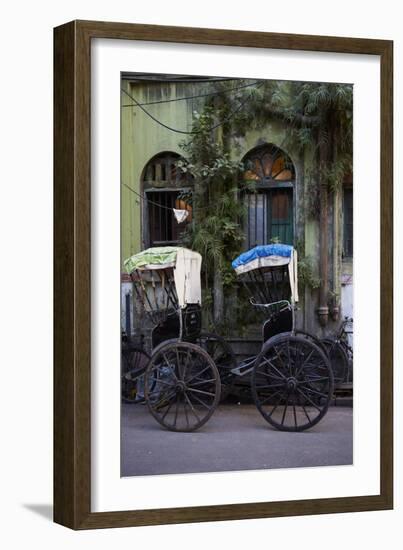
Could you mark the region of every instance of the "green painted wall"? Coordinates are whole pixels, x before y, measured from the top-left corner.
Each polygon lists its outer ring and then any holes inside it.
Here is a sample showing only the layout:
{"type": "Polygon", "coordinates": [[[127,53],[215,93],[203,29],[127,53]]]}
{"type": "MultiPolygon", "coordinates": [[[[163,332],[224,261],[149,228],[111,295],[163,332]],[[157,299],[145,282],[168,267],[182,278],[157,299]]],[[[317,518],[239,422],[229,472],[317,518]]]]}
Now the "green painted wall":
{"type": "MultiPolygon", "coordinates": [[[[121,141],[121,164],[122,182],[137,192],[141,193],[141,180],[144,168],[151,158],[160,153],[168,151],[182,154],[180,143],[187,136],[169,130],[156,123],[138,107],[122,107],[121,141]]],[[[171,99],[188,96],[197,95],[211,90],[211,84],[173,83],[161,85],[160,83],[146,83],[134,84],[124,80],[121,86],[140,103],[171,99]]],[[[122,260],[142,249],[141,234],[141,199],[122,184],[122,260]]],[[[193,111],[202,108],[203,100],[197,100],[179,101],[150,105],[144,107],[157,119],[169,126],[180,130],[191,131],[193,111]]],[[[127,105],[132,103],[131,99],[122,92],[122,105],[127,105]]]]}

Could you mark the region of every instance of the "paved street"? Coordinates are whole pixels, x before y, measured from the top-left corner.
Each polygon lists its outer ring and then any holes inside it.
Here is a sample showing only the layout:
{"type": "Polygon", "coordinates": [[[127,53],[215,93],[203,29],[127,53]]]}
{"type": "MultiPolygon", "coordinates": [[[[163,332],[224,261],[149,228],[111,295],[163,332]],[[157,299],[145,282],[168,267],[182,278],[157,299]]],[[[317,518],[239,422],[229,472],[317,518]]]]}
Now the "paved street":
{"type": "Polygon", "coordinates": [[[122,476],[157,474],[202,472],[271,468],[284,468],[351,464],[353,453],[353,408],[345,406],[331,406],[327,414],[320,423],[307,432],[297,433],[280,432],[270,427],[252,404],[221,404],[210,419],[199,431],[191,433],[176,433],[165,430],[153,419],[146,406],[141,405],[122,405],[122,476]]]}

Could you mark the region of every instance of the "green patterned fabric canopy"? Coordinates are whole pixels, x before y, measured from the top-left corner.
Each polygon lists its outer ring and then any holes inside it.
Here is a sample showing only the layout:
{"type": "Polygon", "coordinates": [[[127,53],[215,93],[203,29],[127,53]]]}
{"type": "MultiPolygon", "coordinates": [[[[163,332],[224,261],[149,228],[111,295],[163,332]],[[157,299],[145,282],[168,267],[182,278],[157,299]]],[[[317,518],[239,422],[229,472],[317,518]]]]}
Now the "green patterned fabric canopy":
{"type": "Polygon", "coordinates": [[[169,265],[175,265],[177,253],[182,247],[176,247],[168,246],[166,247],[153,247],[140,252],[132,256],[124,261],[124,266],[127,272],[130,274],[136,269],[140,269],[150,265],[162,268],[169,265]]]}

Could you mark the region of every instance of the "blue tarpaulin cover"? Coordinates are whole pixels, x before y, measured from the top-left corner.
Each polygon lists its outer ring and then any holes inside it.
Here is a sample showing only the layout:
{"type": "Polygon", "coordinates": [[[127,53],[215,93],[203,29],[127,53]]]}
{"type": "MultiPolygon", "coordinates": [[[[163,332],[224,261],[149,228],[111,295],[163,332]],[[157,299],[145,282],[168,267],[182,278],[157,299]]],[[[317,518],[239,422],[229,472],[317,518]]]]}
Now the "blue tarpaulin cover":
{"type": "Polygon", "coordinates": [[[263,258],[271,256],[278,256],[292,258],[293,247],[291,245],[281,244],[271,244],[269,245],[260,245],[253,248],[239,255],[232,263],[232,267],[235,269],[242,265],[245,265],[254,260],[258,258],[263,258]]]}

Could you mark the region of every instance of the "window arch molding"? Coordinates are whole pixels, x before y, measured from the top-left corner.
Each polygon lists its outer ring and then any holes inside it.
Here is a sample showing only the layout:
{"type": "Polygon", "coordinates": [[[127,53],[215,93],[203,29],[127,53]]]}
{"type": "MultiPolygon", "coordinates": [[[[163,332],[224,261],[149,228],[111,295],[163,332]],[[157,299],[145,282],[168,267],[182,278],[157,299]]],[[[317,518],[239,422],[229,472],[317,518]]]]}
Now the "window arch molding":
{"type": "Polygon", "coordinates": [[[190,174],[181,172],[179,168],[175,165],[178,161],[183,160],[183,156],[176,152],[172,151],[163,151],[154,155],[145,165],[142,171],[141,176],[142,189],[146,190],[154,187],[158,188],[169,187],[182,187],[185,185],[190,185],[192,182],[192,177],[190,174]]]}
{"type": "Polygon", "coordinates": [[[281,182],[287,182],[291,184],[295,183],[295,167],[289,155],[281,148],[272,143],[264,143],[253,148],[246,153],[242,159],[245,169],[243,173],[243,179],[245,182],[254,181],[261,185],[281,185],[281,182]]]}

